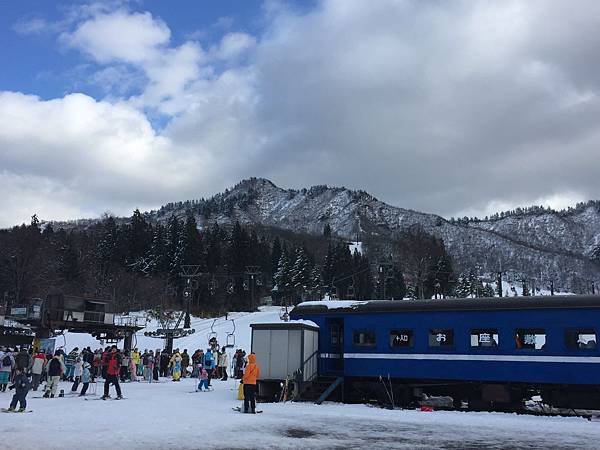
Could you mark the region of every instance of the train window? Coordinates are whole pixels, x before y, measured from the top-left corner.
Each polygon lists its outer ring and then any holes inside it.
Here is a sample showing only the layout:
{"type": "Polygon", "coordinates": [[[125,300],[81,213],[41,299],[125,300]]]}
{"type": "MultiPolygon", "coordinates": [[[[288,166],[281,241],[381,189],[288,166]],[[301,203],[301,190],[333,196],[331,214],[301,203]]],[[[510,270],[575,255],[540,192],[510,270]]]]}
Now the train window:
{"type": "Polygon", "coordinates": [[[517,329],[515,335],[515,344],[517,349],[529,349],[542,350],[545,348],[546,340],[546,333],[544,329],[517,329]]]}
{"type": "Polygon", "coordinates": [[[573,330],[567,330],[565,336],[565,340],[567,348],[572,349],[595,349],[597,340],[596,339],[596,334],[594,329],[575,329],[573,330]]]}
{"type": "Polygon", "coordinates": [[[353,335],[353,339],[354,345],[359,346],[375,346],[376,342],[375,331],[355,331],[353,335]]]}
{"type": "Polygon", "coordinates": [[[390,347],[394,348],[401,347],[413,347],[413,334],[412,330],[392,330],[389,335],[390,343],[390,347]]]}
{"type": "Polygon", "coordinates": [[[471,347],[497,347],[499,342],[498,329],[472,329],[470,337],[471,347]]]}
{"type": "Polygon", "coordinates": [[[429,347],[446,347],[453,346],[454,342],[454,329],[429,329],[429,347]]]}

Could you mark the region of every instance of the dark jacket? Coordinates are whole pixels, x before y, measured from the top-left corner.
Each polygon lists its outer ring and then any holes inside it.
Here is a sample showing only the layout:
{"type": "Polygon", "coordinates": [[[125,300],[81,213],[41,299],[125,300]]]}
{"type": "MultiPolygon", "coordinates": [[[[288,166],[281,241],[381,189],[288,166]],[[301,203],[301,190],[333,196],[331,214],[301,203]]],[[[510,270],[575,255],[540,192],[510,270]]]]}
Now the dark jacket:
{"type": "Polygon", "coordinates": [[[186,368],[189,366],[190,360],[189,354],[187,352],[183,352],[181,355],[182,361],[182,367],[186,368]]]}
{"type": "Polygon", "coordinates": [[[13,385],[9,388],[15,388],[17,394],[21,394],[26,393],[30,390],[31,386],[30,382],[28,378],[24,373],[19,373],[21,374],[16,375],[13,381],[13,385]]]}
{"type": "Polygon", "coordinates": [[[49,377],[57,376],[61,376],[63,372],[63,365],[59,358],[57,357],[53,357],[48,364],[47,368],[48,376],[49,377]]]}
{"type": "Polygon", "coordinates": [[[16,368],[23,370],[24,370],[28,369],[31,363],[31,357],[24,349],[17,354],[15,358],[15,362],[16,368]]]}
{"type": "Polygon", "coordinates": [[[160,358],[160,366],[164,368],[168,367],[170,359],[170,357],[168,353],[166,352],[162,352],[160,358]]]}

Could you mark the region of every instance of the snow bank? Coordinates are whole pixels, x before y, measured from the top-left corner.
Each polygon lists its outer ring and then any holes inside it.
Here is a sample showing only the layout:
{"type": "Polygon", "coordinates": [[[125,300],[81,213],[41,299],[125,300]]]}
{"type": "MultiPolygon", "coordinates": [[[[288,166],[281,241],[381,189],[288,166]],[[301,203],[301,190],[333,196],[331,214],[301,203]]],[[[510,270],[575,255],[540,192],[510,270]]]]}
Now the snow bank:
{"type": "Polygon", "coordinates": [[[300,303],[298,306],[323,306],[328,309],[353,308],[370,302],[368,301],[340,300],[322,300],[320,301],[309,301],[300,303]]]}

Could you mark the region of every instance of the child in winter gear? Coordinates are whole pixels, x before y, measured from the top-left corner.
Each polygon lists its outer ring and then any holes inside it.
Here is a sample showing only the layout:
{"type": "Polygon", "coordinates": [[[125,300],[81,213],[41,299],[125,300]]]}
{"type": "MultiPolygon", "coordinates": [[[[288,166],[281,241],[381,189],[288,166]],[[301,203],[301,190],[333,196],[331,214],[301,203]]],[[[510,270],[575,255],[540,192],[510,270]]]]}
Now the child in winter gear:
{"type": "Polygon", "coordinates": [[[79,384],[80,383],[83,370],[83,365],[82,358],[77,356],[74,366],[73,374],[74,380],[71,390],[71,392],[77,392],[79,384]]]}
{"type": "Polygon", "coordinates": [[[82,390],[79,396],[85,396],[86,393],[89,386],[91,376],[90,369],[91,365],[87,362],[86,361],[83,365],[83,369],[81,377],[81,381],[83,385],[82,390]]]}
{"type": "Polygon", "coordinates": [[[204,357],[204,367],[205,367],[208,374],[208,384],[210,387],[211,383],[212,375],[215,365],[215,362],[213,354],[211,349],[209,348],[205,354],[204,357]]]}
{"type": "Polygon", "coordinates": [[[208,391],[209,390],[208,379],[208,373],[204,367],[200,365],[199,371],[199,375],[198,377],[200,381],[197,388],[198,391],[202,391],[203,389],[208,391]]]}
{"type": "Polygon", "coordinates": [[[25,374],[23,369],[16,369],[14,378],[13,383],[8,389],[15,389],[15,393],[10,404],[9,411],[15,411],[18,401],[20,405],[19,412],[24,412],[26,409],[26,396],[31,387],[30,382],[28,378],[25,374]]]}

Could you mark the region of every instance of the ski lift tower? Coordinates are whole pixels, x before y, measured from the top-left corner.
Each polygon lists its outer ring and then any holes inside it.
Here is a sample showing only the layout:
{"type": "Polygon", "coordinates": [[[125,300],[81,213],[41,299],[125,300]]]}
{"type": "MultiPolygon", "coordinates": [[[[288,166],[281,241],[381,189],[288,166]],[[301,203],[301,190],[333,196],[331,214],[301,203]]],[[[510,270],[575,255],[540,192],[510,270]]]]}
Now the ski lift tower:
{"type": "Polygon", "coordinates": [[[251,290],[251,297],[250,310],[254,312],[254,301],[255,285],[262,285],[262,281],[260,277],[262,273],[260,270],[260,266],[246,266],[246,270],[244,273],[249,279],[249,283],[245,284],[245,290],[251,290]]]}
{"type": "Polygon", "coordinates": [[[164,299],[169,296],[174,297],[177,293],[177,289],[173,286],[169,284],[165,287],[165,291],[163,295],[163,304],[159,309],[159,315],[158,319],[162,327],[155,331],[143,333],[145,336],[159,338],[165,340],[165,348],[170,354],[173,350],[173,343],[174,339],[184,337],[195,333],[195,329],[191,328],[190,317],[190,303],[193,297],[194,292],[198,286],[198,281],[194,278],[197,271],[193,273],[193,269],[186,269],[190,266],[182,266],[183,273],[191,273],[187,279],[186,285],[183,290],[183,300],[185,304],[185,312],[182,311],[177,315],[170,316],[167,312],[164,303],[164,299]],[[183,318],[184,324],[183,328],[179,327],[183,318]],[[177,317],[176,323],[174,318],[177,317]]]}

